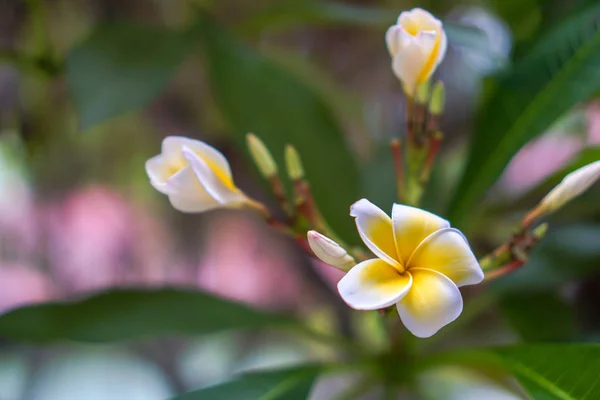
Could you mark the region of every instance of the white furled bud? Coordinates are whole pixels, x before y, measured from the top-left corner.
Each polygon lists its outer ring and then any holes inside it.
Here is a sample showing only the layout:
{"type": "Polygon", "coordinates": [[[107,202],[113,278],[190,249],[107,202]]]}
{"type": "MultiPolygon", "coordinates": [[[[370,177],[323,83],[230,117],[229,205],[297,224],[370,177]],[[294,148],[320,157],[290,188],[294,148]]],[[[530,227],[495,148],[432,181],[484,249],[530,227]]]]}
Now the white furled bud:
{"type": "Polygon", "coordinates": [[[355,265],[357,265],[353,257],[349,255],[345,249],[329,238],[313,230],[312,230],[307,233],[307,237],[309,245],[314,254],[322,261],[334,267],[343,271],[347,271],[355,265]]]}
{"type": "Polygon", "coordinates": [[[549,192],[540,202],[535,211],[536,215],[543,215],[551,213],[557,210],[567,203],[587,190],[600,178],[600,160],[599,160],[578,169],[565,176],[562,181],[549,192]]]}

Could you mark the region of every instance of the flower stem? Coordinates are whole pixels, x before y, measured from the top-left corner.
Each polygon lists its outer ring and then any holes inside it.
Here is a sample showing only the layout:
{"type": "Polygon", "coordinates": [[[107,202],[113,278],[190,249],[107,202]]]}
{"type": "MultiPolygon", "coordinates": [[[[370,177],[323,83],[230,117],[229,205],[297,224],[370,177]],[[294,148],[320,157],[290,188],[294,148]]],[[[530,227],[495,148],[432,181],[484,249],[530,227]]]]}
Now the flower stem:
{"type": "Polygon", "coordinates": [[[393,158],[396,181],[397,189],[397,195],[400,202],[404,202],[406,190],[405,185],[404,166],[404,162],[402,154],[402,144],[400,140],[396,138],[390,141],[390,146],[393,158]]]}
{"type": "Polygon", "coordinates": [[[284,210],[287,215],[291,215],[291,207],[288,201],[283,185],[279,176],[275,175],[269,179],[272,189],[272,191],[280,207],[284,210]]]}

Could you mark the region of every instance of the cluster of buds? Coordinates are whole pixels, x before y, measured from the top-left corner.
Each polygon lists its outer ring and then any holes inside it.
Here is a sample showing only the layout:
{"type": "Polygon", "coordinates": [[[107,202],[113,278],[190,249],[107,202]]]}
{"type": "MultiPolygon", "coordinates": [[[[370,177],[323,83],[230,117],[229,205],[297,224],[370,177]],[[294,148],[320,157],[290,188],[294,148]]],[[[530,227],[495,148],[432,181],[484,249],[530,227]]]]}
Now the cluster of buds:
{"type": "Polygon", "coordinates": [[[374,256],[347,246],[334,233],[317,208],[299,154],[293,146],[287,145],[284,152],[286,171],[293,190],[292,199],[287,196],[278,166],[266,145],[254,134],[246,135],[249,152],[261,175],[270,183],[273,194],[286,216],[282,221],[275,219],[264,204],[251,199],[235,185],[229,163],[219,151],[202,141],[174,136],[164,138],[161,154],[147,160],[146,169],[152,185],[159,191],[167,195],[173,207],[183,212],[203,212],[217,208],[249,208],[260,213],[270,225],[292,236],[302,247],[325,263],[347,273],[338,284],[339,294],[350,307],[360,310],[383,310],[396,309],[402,322],[417,337],[429,337],[458,317],[462,311],[463,303],[459,287],[478,283],[484,280],[500,276],[523,265],[529,252],[543,237],[548,226],[544,224],[534,227],[535,222],[553,212],[589,188],[600,176],[600,160],[566,176],[523,220],[515,234],[504,244],[478,262],[465,236],[444,219],[417,207],[431,173],[443,136],[439,126],[439,118],[444,110],[445,95],[443,83],[430,84],[430,78],[445,55],[447,39],[441,22],[421,8],[399,14],[398,22],[387,31],[386,40],[392,59],[392,69],[401,82],[407,99],[407,135],[405,147],[398,138],[391,141],[400,204],[394,204],[390,216],[366,199],[361,199],[350,206],[350,216],[354,218],[359,236],[374,256]]]}
{"type": "Polygon", "coordinates": [[[406,130],[406,139],[404,143],[399,139],[393,139],[390,144],[395,167],[398,195],[401,202],[413,205],[419,204],[425,186],[429,179],[443,136],[439,126],[439,118],[444,111],[445,101],[445,89],[441,80],[431,85],[431,77],[445,56],[447,45],[447,39],[442,23],[427,11],[418,8],[401,13],[396,24],[389,28],[386,35],[387,46],[392,59],[392,69],[401,82],[406,96],[407,107],[406,130]]]}

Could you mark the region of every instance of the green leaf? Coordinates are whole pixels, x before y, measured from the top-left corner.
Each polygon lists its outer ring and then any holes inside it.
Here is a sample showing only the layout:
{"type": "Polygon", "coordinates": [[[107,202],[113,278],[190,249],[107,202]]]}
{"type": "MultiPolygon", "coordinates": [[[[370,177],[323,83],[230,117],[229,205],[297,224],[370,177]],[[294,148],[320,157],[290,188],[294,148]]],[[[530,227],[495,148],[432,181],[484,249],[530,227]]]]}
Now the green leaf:
{"type": "Polygon", "coordinates": [[[203,18],[199,26],[199,33],[203,41],[209,70],[209,79],[216,102],[231,127],[232,133],[239,143],[244,144],[246,132],[253,132],[263,140],[280,166],[284,165],[283,152],[285,144],[290,143],[298,149],[306,171],[306,176],[310,180],[316,200],[324,215],[334,228],[345,237],[352,231],[352,220],[348,215],[348,206],[358,199],[358,172],[353,158],[349,152],[340,127],[330,108],[315,91],[312,87],[235,38],[224,28],[208,18],[203,18]]]}
{"type": "Polygon", "coordinates": [[[600,87],[600,6],[596,6],[587,12],[566,20],[552,31],[531,50],[530,54],[511,69],[494,80],[489,98],[478,114],[475,133],[465,171],[451,204],[449,216],[453,223],[460,227],[466,225],[469,215],[488,187],[494,183],[514,154],[525,144],[551,126],[553,122],[577,103],[593,95],[600,87]]]}
{"type": "Polygon", "coordinates": [[[538,292],[526,291],[528,292],[515,293],[505,296],[500,301],[500,307],[503,314],[522,339],[529,342],[552,341],[568,339],[574,334],[574,328],[575,320],[573,310],[567,303],[551,291],[538,292]]]}
{"type": "Polygon", "coordinates": [[[541,345],[521,346],[497,350],[493,353],[499,356],[503,365],[511,371],[534,399],[589,400],[595,400],[600,398],[600,385],[598,385],[598,374],[600,370],[600,346],[591,344],[575,344],[571,345],[541,345]]]}
{"type": "Polygon", "coordinates": [[[600,345],[594,344],[541,344],[539,345],[521,345],[502,348],[497,348],[451,352],[441,356],[437,356],[435,360],[430,360],[428,366],[442,364],[464,364],[476,367],[483,364],[496,366],[513,373],[533,400],[593,400],[600,399],[599,373],[600,369],[600,345]]]}
{"type": "Polygon", "coordinates": [[[119,22],[98,26],[89,37],[70,51],[66,60],[66,79],[78,113],[80,126],[84,130],[109,118],[144,106],[157,95],[168,82],[185,56],[189,45],[185,36],[165,29],[136,25],[124,22],[119,22]]]}
{"type": "Polygon", "coordinates": [[[303,367],[277,371],[267,371],[250,373],[242,376],[234,380],[188,393],[171,400],[203,400],[207,399],[214,400],[231,400],[235,399],[252,400],[306,400],[314,382],[318,375],[319,371],[317,368],[312,368],[303,367]]]}
{"type": "Polygon", "coordinates": [[[246,306],[200,292],[174,289],[129,289],[106,292],[75,302],[60,302],[39,304],[16,309],[0,316],[0,336],[17,340],[41,342],[63,340],[70,340],[86,342],[108,342],[143,338],[169,334],[201,335],[229,330],[288,326],[295,323],[291,317],[270,314],[254,310],[246,306]]]}

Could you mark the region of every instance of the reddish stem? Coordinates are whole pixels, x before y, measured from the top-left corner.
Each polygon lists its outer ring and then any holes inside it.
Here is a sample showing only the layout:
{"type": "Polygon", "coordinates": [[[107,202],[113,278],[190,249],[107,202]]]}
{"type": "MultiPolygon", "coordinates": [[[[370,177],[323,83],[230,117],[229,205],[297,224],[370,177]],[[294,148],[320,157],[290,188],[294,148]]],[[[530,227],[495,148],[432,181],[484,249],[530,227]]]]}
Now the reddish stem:
{"type": "Polygon", "coordinates": [[[274,175],[276,176],[271,177],[269,181],[272,187],[273,194],[274,194],[278,203],[283,209],[286,213],[290,214],[290,208],[284,188],[282,183],[278,175],[274,175]]]}
{"type": "Polygon", "coordinates": [[[488,281],[500,277],[513,271],[518,269],[526,263],[522,260],[518,259],[514,259],[508,264],[504,266],[489,272],[485,274],[485,280],[488,281]]]}
{"type": "Polygon", "coordinates": [[[426,181],[428,180],[434,164],[438,153],[441,146],[442,137],[440,133],[435,133],[430,136],[429,141],[428,151],[427,155],[423,169],[422,176],[422,181],[426,181]]]}

